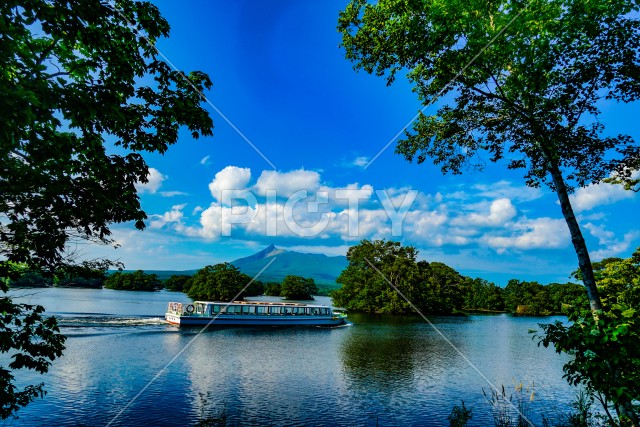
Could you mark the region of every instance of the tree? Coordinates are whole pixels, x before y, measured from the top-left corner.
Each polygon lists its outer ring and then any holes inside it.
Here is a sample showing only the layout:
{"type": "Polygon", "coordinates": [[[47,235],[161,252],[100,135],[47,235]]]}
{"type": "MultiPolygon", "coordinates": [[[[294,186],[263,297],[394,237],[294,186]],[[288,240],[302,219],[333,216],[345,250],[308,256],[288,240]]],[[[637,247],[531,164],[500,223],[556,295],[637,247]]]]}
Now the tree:
{"type": "MultiPolygon", "coordinates": [[[[111,223],[133,221],[137,229],[144,229],[146,216],[140,205],[136,184],[148,182],[149,170],[141,152],[165,153],[170,145],[177,141],[179,128],[185,125],[194,138],[212,134],[212,120],[200,104],[202,91],[211,87],[210,77],[200,72],[191,72],[188,76],[164,63],[155,49],[156,41],[169,35],[169,26],[156,7],[148,2],[117,0],[113,3],[96,0],[60,2],[48,0],[10,0],[0,3],[0,112],[0,288],[6,292],[8,280],[18,277],[13,263],[23,263],[29,270],[78,274],[82,267],[102,269],[117,264],[108,260],[78,263],[69,245],[73,240],[86,240],[111,245],[111,223]]],[[[60,355],[64,344],[54,320],[41,317],[42,307],[15,304],[5,295],[0,300],[5,315],[0,318],[0,329],[3,333],[1,352],[18,351],[9,369],[24,367],[46,372],[49,360],[60,355]]],[[[33,388],[27,394],[17,394],[10,370],[0,368],[0,391],[4,418],[42,393],[42,388],[33,388]]]]}
{"type": "Polygon", "coordinates": [[[208,76],[200,72],[190,73],[188,81],[182,72],[173,70],[159,56],[154,47],[159,38],[169,36],[169,24],[151,3],[122,0],[112,4],[96,0],[80,2],[20,1],[12,0],[1,4],[2,40],[0,46],[3,68],[0,74],[0,109],[4,112],[0,117],[0,213],[5,219],[0,226],[0,242],[3,256],[9,260],[48,270],[69,264],[67,243],[72,239],[86,239],[111,245],[109,223],[133,221],[138,229],[143,229],[146,216],[140,205],[136,184],[147,182],[149,170],[141,152],[165,153],[170,145],[177,141],[179,128],[186,125],[194,138],[211,134],[212,122],[207,112],[200,105],[201,92],[211,86],[208,76]],[[108,151],[106,145],[117,147],[108,151]]]}
{"type": "Polygon", "coordinates": [[[115,272],[107,277],[104,282],[104,287],[110,289],[119,290],[142,291],[158,291],[163,285],[156,274],[148,274],[141,270],[138,270],[133,273],[129,273],[115,272]]]}
{"type": "Polygon", "coordinates": [[[211,266],[207,266],[197,272],[190,280],[190,284],[188,292],[188,296],[195,300],[220,301],[229,302],[233,300],[240,300],[244,299],[244,295],[240,294],[241,290],[253,280],[247,275],[240,272],[238,268],[229,263],[222,263],[211,266]]]}
{"type": "Polygon", "coordinates": [[[414,286],[411,300],[423,313],[442,314],[449,314],[463,306],[464,300],[464,286],[466,279],[459,272],[443,263],[437,262],[418,261],[417,265],[419,270],[419,276],[418,283],[414,286]]]}
{"type": "Polygon", "coordinates": [[[465,287],[465,293],[463,305],[464,309],[476,310],[502,311],[505,309],[504,294],[504,290],[495,284],[479,278],[473,279],[468,278],[465,287]]]}
{"type": "Polygon", "coordinates": [[[292,275],[288,275],[284,279],[280,287],[280,296],[288,300],[312,300],[314,299],[313,295],[317,294],[318,290],[317,286],[312,278],[304,278],[300,276],[292,275]]]}
{"type": "Polygon", "coordinates": [[[330,293],[336,305],[354,311],[389,314],[407,314],[415,312],[411,304],[423,313],[432,314],[449,314],[462,308],[466,289],[465,285],[468,280],[454,269],[442,263],[436,262],[416,261],[418,253],[413,246],[403,246],[397,242],[378,240],[374,241],[362,240],[359,244],[350,248],[347,254],[349,264],[337,279],[337,283],[342,284],[341,288],[330,293]],[[399,290],[411,303],[407,302],[398,292],[399,290]]]}
{"type": "Polygon", "coordinates": [[[107,276],[107,271],[103,269],[82,269],[82,272],[78,274],[74,274],[74,272],[63,272],[56,275],[54,283],[54,286],[59,287],[82,288],[92,288],[101,289],[107,276]]]}
{"type": "Polygon", "coordinates": [[[268,282],[267,284],[266,282],[264,294],[268,296],[280,296],[281,294],[281,287],[280,283],[274,282],[268,282]]]}
{"type": "Polygon", "coordinates": [[[336,281],[342,287],[331,294],[334,304],[349,310],[374,313],[398,314],[411,312],[411,306],[386,282],[385,278],[410,298],[416,280],[420,277],[416,261],[417,251],[412,246],[404,247],[398,242],[378,240],[374,241],[362,240],[359,244],[350,247],[347,253],[348,266],[342,272],[336,281]]]}
{"type": "Polygon", "coordinates": [[[599,283],[603,304],[603,312],[597,319],[593,318],[587,310],[577,305],[570,308],[569,318],[573,323],[567,326],[559,322],[549,325],[542,325],[544,331],[540,343],[545,346],[553,345],[558,353],[565,352],[574,356],[564,367],[565,377],[574,385],[583,384],[601,403],[612,423],[616,424],[609,411],[609,405],[612,404],[621,421],[628,417],[634,425],[638,425],[638,407],[632,404],[640,395],[640,247],[629,259],[611,260],[603,264],[599,272],[599,283]]]}
{"type": "Polygon", "coordinates": [[[186,283],[192,278],[188,275],[172,275],[165,281],[164,286],[167,290],[179,292],[185,292],[189,289],[185,287],[186,283]]]}
{"type": "Polygon", "coordinates": [[[633,185],[632,172],[640,168],[640,148],[629,135],[607,136],[598,115],[602,100],[629,102],[640,98],[640,23],[633,12],[637,6],[633,0],[614,0],[603,2],[592,0],[504,0],[492,2],[381,0],[372,5],[363,0],[353,0],[340,15],[338,26],[347,58],[355,63],[355,67],[386,78],[390,85],[400,71],[407,70],[407,76],[425,107],[440,98],[444,103],[433,116],[421,114],[404,141],[399,142],[396,151],[408,160],[423,163],[428,157],[446,173],[460,174],[467,168],[483,169],[482,153],[487,153],[493,163],[505,158],[508,169],[523,169],[527,185],[534,187],[547,184],[557,195],[572,238],[592,310],[597,313],[601,306],[588,251],[568,196],[574,187],[600,182],[611,176],[628,185],[633,185]]]}
{"type": "MultiPolygon", "coordinates": [[[[52,317],[47,317],[43,315],[44,310],[43,306],[15,303],[8,297],[1,297],[0,302],[0,353],[12,352],[12,360],[8,365],[8,369],[0,365],[0,419],[6,419],[21,407],[25,406],[38,397],[44,397],[44,384],[28,385],[21,390],[15,385],[15,378],[13,373],[22,369],[34,370],[42,374],[47,372],[52,360],[61,356],[64,349],[65,337],[60,334],[56,319],[52,317]]],[[[0,281],[0,287],[4,293],[8,287],[0,281]]]]}

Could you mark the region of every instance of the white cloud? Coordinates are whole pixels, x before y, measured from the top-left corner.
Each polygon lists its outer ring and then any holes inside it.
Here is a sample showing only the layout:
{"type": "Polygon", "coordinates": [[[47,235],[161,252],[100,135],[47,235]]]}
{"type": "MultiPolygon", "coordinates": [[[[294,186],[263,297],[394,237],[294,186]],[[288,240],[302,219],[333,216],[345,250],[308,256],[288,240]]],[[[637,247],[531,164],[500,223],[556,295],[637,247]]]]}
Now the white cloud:
{"type": "Polygon", "coordinates": [[[288,197],[299,190],[316,191],[320,184],[320,176],[318,172],[301,169],[288,172],[268,171],[263,171],[254,187],[257,193],[262,196],[266,195],[268,190],[275,190],[278,197],[288,197]]]}
{"type": "Polygon", "coordinates": [[[182,211],[186,205],[186,204],[172,206],[171,210],[161,215],[151,215],[150,228],[155,228],[153,229],[161,228],[167,224],[172,223],[180,223],[184,215],[182,211]]]}
{"type": "Polygon", "coordinates": [[[530,219],[523,218],[519,221],[510,224],[511,232],[509,236],[493,235],[489,235],[483,238],[488,245],[500,252],[512,248],[526,250],[540,248],[558,248],[566,246],[570,241],[570,237],[566,223],[564,219],[555,219],[543,217],[544,218],[530,219]]]}
{"type": "Polygon", "coordinates": [[[352,161],[351,165],[357,167],[362,167],[366,166],[369,162],[369,158],[365,156],[359,156],[352,161]]]}
{"type": "Polygon", "coordinates": [[[149,168],[148,181],[146,184],[139,183],[139,182],[134,185],[139,193],[146,193],[155,194],[161,186],[163,182],[167,177],[154,168],[149,168]]]}
{"type": "Polygon", "coordinates": [[[162,197],[173,197],[183,195],[188,195],[188,193],[180,191],[163,191],[159,193],[162,197]]]}
{"type": "Polygon", "coordinates": [[[219,202],[222,201],[222,193],[228,191],[235,192],[239,194],[246,190],[251,177],[251,172],[249,168],[241,168],[234,166],[228,166],[216,173],[215,177],[208,186],[213,198],[219,202]]]}
{"type": "Polygon", "coordinates": [[[583,226],[589,231],[592,236],[597,238],[600,245],[605,247],[592,252],[592,256],[594,260],[598,260],[618,255],[626,251],[634,240],[640,237],[640,231],[632,231],[625,234],[624,235],[622,240],[616,239],[614,233],[608,230],[607,231],[603,225],[595,225],[591,223],[588,223],[583,226]]]}
{"type": "Polygon", "coordinates": [[[336,188],[325,186],[320,186],[317,192],[326,192],[331,201],[335,202],[337,204],[347,206],[350,202],[355,203],[357,199],[359,205],[365,203],[371,198],[374,193],[374,189],[371,185],[365,184],[361,186],[357,183],[353,183],[341,188],[336,188]],[[336,197],[336,191],[338,192],[336,197]]]}
{"type": "MultiPolygon", "coordinates": [[[[577,189],[574,194],[570,195],[570,199],[573,207],[576,212],[587,211],[599,206],[612,204],[625,199],[629,199],[635,197],[637,193],[624,189],[623,185],[604,183],[590,185],[577,189]]],[[[637,171],[632,174],[632,178],[636,179],[640,177],[640,171],[637,171]]]]}
{"type": "Polygon", "coordinates": [[[510,199],[506,198],[501,198],[491,202],[488,213],[471,213],[467,215],[459,217],[452,221],[452,225],[458,225],[463,226],[467,225],[493,227],[506,225],[505,224],[516,216],[517,212],[510,199]]]}
{"type": "Polygon", "coordinates": [[[622,240],[611,240],[607,243],[605,248],[597,250],[592,253],[593,260],[600,260],[606,258],[617,256],[624,252],[628,250],[632,242],[640,237],[640,232],[634,231],[624,234],[624,235],[622,240]]]}
{"type": "Polygon", "coordinates": [[[479,191],[475,196],[485,197],[491,199],[506,198],[522,202],[531,201],[543,197],[544,193],[540,188],[535,188],[519,185],[514,185],[509,181],[503,180],[495,183],[487,184],[475,184],[472,188],[479,191]]]}
{"type": "Polygon", "coordinates": [[[209,165],[210,163],[209,158],[210,160],[210,155],[207,155],[201,159],[199,163],[202,165],[209,165]]]}

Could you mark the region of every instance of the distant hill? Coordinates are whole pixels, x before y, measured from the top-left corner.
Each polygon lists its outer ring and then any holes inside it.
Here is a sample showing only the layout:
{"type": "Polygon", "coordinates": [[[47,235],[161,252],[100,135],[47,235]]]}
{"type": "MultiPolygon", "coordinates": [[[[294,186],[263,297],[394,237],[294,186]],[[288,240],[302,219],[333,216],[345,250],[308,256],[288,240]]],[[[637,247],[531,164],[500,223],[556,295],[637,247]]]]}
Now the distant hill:
{"type": "MultiPolygon", "coordinates": [[[[263,282],[280,282],[288,275],[296,275],[308,278],[313,278],[316,284],[329,288],[338,287],[335,281],[339,275],[347,266],[348,262],[345,256],[329,256],[321,254],[300,253],[277,248],[273,244],[252,255],[230,262],[244,273],[253,277],[276,256],[275,261],[260,275],[259,280],[263,282]]],[[[166,270],[144,270],[149,274],[156,274],[160,280],[166,280],[172,275],[186,274],[191,276],[199,270],[182,271],[166,270]]],[[[124,270],[124,272],[132,272],[135,270],[124,270]]]]}
{"type": "Polygon", "coordinates": [[[252,276],[256,274],[275,257],[277,259],[258,278],[263,282],[271,281],[280,282],[288,275],[296,275],[308,278],[313,278],[316,284],[331,287],[337,287],[335,280],[347,266],[348,262],[345,256],[329,256],[321,254],[300,253],[277,248],[272,244],[258,253],[230,262],[244,273],[252,276]]]}

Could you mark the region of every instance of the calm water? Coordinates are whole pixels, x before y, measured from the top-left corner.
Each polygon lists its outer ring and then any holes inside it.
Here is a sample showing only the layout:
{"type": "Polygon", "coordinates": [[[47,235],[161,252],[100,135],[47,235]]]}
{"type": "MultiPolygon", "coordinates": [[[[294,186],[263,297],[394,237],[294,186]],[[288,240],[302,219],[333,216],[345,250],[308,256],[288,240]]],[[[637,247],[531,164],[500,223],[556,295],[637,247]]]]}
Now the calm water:
{"type": "MultiPolygon", "coordinates": [[[[3,425],[82,426],[118,425],[123,426],[168,425],[191,426],[206,417],[223,419],[222,425],[343,425],[351,426],[448,425],[447,415],[460,400],[473,409],[472,425],[487,425],[491,420],[491,408],[482,392],[490,387],[481,374],[498,387],[504,384],[512,393],[514,381],[535,387],[532,421],[540,424],[540,407],[549,412],[564,410],[575,394],[561,377],[565,358],[548,349],[538,348],[528,332],[540,322],[550,322],[556,318],[516,318],[505,315],[430,318],[440,331],[475,365],[479,373],[421,318],[349,315],[353,325],[329,329],[312,327],[217,329],[198,334],[199,329],[183,329],[165,324],[162,318],[167,301],[190,301],[181,293],[164,292],[151,293],[104,290],[37,289],[13,291],[16,301],[44,305],[48,312],[61,317],[61,331],[68,336],[66,351],[45,376],[21,374],[20,380],[45,383],[49,394],[19,411],[19,418],[3,425]],[[157,379],[140,393],[153,378],[157,379]]],[[[318,297],[319,302],[329,304],[329,298],[318,297]]]]}

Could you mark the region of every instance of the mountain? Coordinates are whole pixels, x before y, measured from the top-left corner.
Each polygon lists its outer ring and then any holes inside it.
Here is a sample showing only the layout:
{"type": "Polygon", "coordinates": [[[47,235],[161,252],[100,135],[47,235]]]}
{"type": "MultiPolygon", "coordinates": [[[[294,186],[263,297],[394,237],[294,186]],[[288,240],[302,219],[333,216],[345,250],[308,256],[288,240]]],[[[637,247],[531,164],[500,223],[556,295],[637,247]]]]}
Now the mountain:
{"type": "Polygon", "coordinates": [[[337,287],[335,280],[347,266],[348,262],[345,256],[329,256],[321,254],[300,253],[277,248],[273,244],[257,253],[231,262],[235,266],[240,269],[243,273],[253,276],[259,272],[275,257],[275,261],[260,275],[259,280],[263,282],[280,282],[288,275],[296,275],[308,278],[313,278],[316,284],[331,287],[337,287]]]}
{"type": "MultiPolygon", "coordinates": [[[[345,256],[329,256],[321,254],[300,253],[277,248],[273,244],[252,255],[230,262],[244,273],[253,277],[259,272],[275,257],[277,259],[257,278],[263,282],[280,282],[288,275],[296,275],[308,278],[313,278],[316,284],[328,288],[339,288],[335,281],[340,274],[347,266],[348,262],[345,256]]],[[[160,280],[166,280],[172,275],[177,275],[181,274],[194,275],[199,269],[182,271],[166,270],[144,270],[148,274],[156,274],[160,280]]],[[[124,270],[125,273],[131,273],[135,270],[124,270]]]]}

